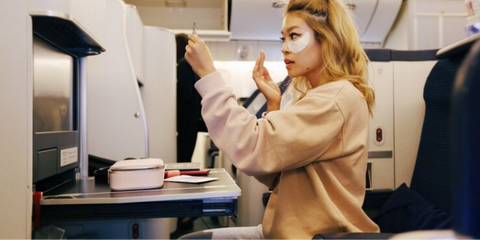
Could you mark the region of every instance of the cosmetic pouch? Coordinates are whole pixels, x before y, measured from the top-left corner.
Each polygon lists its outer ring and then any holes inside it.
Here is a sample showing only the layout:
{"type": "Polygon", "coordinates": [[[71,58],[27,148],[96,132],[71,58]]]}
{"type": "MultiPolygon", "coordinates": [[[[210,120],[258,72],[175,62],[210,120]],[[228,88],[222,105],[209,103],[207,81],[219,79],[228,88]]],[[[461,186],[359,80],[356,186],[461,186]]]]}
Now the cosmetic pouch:
{"type": "Polygon", "coordinates": [[[151,158],[146,159],[141,159],[118,161],[109,168],[108,175],[110,188],[113,190],[134,190],[158,188],[163,187],[165,170],[164,163],[161,159],[151,158]]]}

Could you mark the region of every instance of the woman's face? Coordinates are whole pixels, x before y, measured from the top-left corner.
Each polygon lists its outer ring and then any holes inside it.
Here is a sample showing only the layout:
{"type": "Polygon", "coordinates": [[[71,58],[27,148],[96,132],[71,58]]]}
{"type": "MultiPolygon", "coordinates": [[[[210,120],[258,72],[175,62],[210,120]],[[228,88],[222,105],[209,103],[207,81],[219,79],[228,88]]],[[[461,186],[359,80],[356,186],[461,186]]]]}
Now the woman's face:
{"type": "Polygon", "coordinates": [[[314,31],[307,24],[304,20],[293,14],[287,14],[283,21],[282,32],[282,41],[283,39],[282,51],[287,70],[290,77],[305,76],[311,83],[317,81],[316,77],[323,65],[321,57],[322,52],[320,43],[316,42],[314,31]]]}

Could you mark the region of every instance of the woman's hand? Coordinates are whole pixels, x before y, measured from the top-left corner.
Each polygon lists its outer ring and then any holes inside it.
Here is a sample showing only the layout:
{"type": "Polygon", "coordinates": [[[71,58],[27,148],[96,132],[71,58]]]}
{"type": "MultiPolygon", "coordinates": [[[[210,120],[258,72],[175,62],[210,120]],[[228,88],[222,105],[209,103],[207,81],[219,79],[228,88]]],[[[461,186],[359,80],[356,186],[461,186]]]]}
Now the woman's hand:
{"type": "Polygon", "coordinates": [[[188,44],[186,48],[185,58],[191,66],[194,72],[201,78],[207,75],[216,71],[214,66],[213,61],[208,48],[203,40],[194,34],[190,34],[188,44]]]}
{"type": "Polygon", "coordinates": [[[267,101],[267,113],[271,111],[279,110],[280,108],[281,96],[281,92],[277,84],[273,82],[267,70],[264,66],[265,54],[262,50],[257,58],[255,66],[253,70],[253,78],[258,88],[262,93],[265,97],[267,101]]]}

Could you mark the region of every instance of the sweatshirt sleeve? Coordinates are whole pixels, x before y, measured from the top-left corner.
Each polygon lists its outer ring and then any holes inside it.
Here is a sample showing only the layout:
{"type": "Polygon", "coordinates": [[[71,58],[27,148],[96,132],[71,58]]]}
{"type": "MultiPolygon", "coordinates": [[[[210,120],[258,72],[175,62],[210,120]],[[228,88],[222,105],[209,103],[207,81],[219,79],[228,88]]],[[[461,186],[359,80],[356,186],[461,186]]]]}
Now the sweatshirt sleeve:
{"type": "Polygon", "coordinates": [[[202,97],[202,115],[212,139],[231,161],[235,166],[247,174],[255,176],[271,174],[304,166],[314,161],[331,159],[339,156],[343,153],[341,132],[344,121],[342,113],[334,100],[316,95],[310,96],[308,95],[287,109],[270,112],[264,119],[258,119],[237,103],[236,98],[231,88],[225,86],[220,72],[214,72],[198,81],[195,86],[202,97]],[[328,150],[328,154],[323,154],[328,150]]]}

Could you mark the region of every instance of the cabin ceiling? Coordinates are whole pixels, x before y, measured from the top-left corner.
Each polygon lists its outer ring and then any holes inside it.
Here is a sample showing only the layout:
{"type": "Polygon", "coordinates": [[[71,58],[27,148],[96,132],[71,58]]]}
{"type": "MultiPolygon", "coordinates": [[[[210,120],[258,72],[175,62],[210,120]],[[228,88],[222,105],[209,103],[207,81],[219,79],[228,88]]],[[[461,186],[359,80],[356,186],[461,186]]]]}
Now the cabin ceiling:
{"type": "Polygon", "coordinates": [[[134,5],[138,6],[151,7],[169,7],[176,8],[180,7],[191,8],[214,8],[222,5],[225,1],[226,0],[124,0],[125,3],[134,5]]]}

